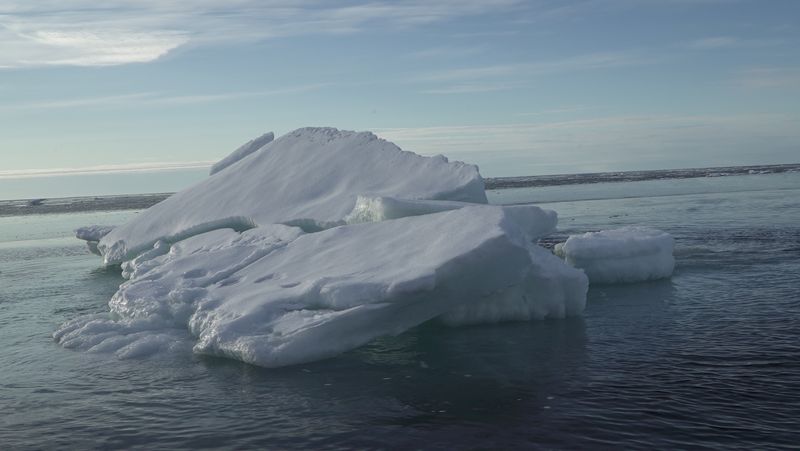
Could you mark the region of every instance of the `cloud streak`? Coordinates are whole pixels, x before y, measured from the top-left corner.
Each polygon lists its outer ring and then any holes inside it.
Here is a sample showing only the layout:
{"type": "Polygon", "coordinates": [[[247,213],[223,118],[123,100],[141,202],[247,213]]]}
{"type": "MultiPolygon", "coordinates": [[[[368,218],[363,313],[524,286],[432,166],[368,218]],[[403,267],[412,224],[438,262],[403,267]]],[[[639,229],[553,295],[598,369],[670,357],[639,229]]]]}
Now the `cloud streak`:
{"type": "Polygon", "coordinates": [[[493,78],[506,76],[539,75],[627,66],[652,63],[659,60],[652,57],[644,57],[636,54],[623,52],[599,52],[558,59],[525,63],[493,65],[489,66],[459,68],[432,72],[418,76],[414,81],[423,82],[444,82],[493,78]]]}
{"type": "Polygon", "coordinates": [[[292,86],[268,90],[178,95],[166,95],[156,92],[148,92],[124,94],[120,95],[38,101],[32,102],[0,105],[0,112],[9,112],[83,108],[136,107],[161,106],[175,106],[222,102],[245,99],[311,92],[332,85],[322,83],[316,84],[292,86]]]}
{"type": "Polygon", "coordinates": [[[655,57],[649,57],[629,52],[599,52],[558,59],[510,64],[502,64],[474,67],[466,67],[429,72],[415,77],[411,81],[435,86],[421,91],[422,93],[435,94],[452,94],[495,91],[509,89],[520,85],[521,81],[531,77],[573,72],[604,69],[656,63],[661,60],[655,57]]]}
{"type": "Polygon", "coordinates": [[[162,162],[140,163],[109,165],[102,165],[82,167],[64,168],[38,169],[6,170],[0,170],[0,179],[12,179],[46,177],[59,176],[84,175],[114,173],[146,172],[161,171],[171,171],[193,169],[205,169],[211,166],[216,161],[195,161],[193,162],[162,162]]]}
{"type": "Polygon", "coordinates": [[[376,27],[417,27],[463,17],[505,12],[520,7],[522,0],[413,0],[401,2],[357,0],[346,3],[335,3],[316,0],[202,0],[191,2],[172,0],[112,0],[104,2],[85,0],[40,1],[6,0],[0,7],[0,69],[48,66],[106,66],[155,61],[180,47],[232,41],[255,41],[298,35],[352,33],[376,27]]]}
{"type": "Polygon", "coordinates": [[[783,43],[781,40],[771,39],[748,39],[729,36],[714,36],[695,40],[688,43],[687,46],[692,49],[701,50],[734,49],[760,48],[779,45],[783,43]]]}
{"type": "Polygon", "coordinates": [[[796,67],[763,67],[744,70],[739,73],[736,83],[747,88],[762,89],[776,88],[793,89],[800,89],[800,68],[796,67]]]}
{"type": "Polygon", "coordinates": [[[695,115],[619,116],[560,121],[547,121],[502,125],[476,125],[379,129],[375,131],[378,135],[395,142],[405,149],[428,155],[440,153],[480,164],[483,175],[528,175],[542,173],[566,173],[586,171],[681,167],[704,165],[749,164],[773,158],[774,162],[789,161],[797,149],[796,144],[800,138],[800,118],[776,114],[723,116],[695,115]],[[772,149],[771,158],[752,150],[764,147],[772,149]],[[509,174],[509,167],[518,173],[509,174]]]}

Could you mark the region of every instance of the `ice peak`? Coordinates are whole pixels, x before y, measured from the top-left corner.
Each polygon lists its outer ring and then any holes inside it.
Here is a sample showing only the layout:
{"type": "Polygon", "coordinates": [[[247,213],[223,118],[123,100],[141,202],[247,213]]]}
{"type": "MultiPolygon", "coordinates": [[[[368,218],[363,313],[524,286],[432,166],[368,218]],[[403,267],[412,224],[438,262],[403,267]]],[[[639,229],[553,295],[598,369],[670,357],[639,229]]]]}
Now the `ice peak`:
{"type": "Polygon", "coordinates": [[[278,224],[308,224],[320,229],[341,224],[353,208],[359,195],[386,196],[408,199],[452,200],[479,203],[487,203],[483,181],[475,166],[459,162],[450,162],[444,157],[424,157],[401,149],[369,132],[344,131],[327,127],[308,127],[295,130],[273,141],[270,133],[250,141],[219,162],[212,171],[214,175],[189,188],[170,197],[103,237],[97,247],[108,264],[114,264],[133,257],[149,249],[156,242],[174,237],[185,238],[190,231],[209,231],[209,224],[226,228],[230,218],[246,218],[255,225],[278,224]]]}

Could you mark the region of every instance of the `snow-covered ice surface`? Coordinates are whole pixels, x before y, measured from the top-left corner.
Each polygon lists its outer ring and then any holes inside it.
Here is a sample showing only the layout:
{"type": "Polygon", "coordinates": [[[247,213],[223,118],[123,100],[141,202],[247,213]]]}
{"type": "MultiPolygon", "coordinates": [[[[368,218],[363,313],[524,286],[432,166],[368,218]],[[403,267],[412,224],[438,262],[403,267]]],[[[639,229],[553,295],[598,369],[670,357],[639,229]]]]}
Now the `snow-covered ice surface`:
{"type": "Polygon", "coordinates": [[[132,258],[148,249],[160,240],[172,243],[203,232],[225,227],[243,230],[260,225],[279,223],[300,226],[308,230],[318,230],[342,224],[355,205],[357,196],[387,196],[408,199],[449,200],[486,203],[484,184],[476,166],[458,162],[449,162],[444,156],[424,157],[405,151],[367,131],[359,133],[328,128],[303,128],[285,135],[194,186],[172,196],[138,215],[135,219],[115,229],[101,239],[97,247],[107,264],[115,264],[132,258]]]}
{"type": "Polygon", "coordinates": [[[204,181],[165,200],[114,229],[94,226],[77,230],[78,237],[87,240],[91,250],[102,254],[106,263],[120,263],[125,282],[109,302],[110,314],[85,316],[65,323],[53,335],[65,347],[132,357],[179,347],[175,342],[194,342],[194,352],[228,357],[271,368],[331,357],[385,335],[396,335],[433,318],[450,325],[565,317],[583,312],[588,284],[587,276],[533,243],[556,230],[557,213],[531,205],[489,206],[477,167],[439,157],[421,157],[367,133],[346,132],[327,128],[299,129],[274,141],[269,133],[248,143],[220,162],[220,168],[204,181]]]}
{"type": "MultiPolygon", "coordinates": [[[[374,197],[358,196],[355,207],[345,218],[346,223],[353,224],[367,222],[373,222],[427,214],[458,209],[475,205],[474,203],[450,201],[411,200],[388,197],[374,197]]],[[[558,217],[555,211],[543,209],[532,205],[512,205],[501,207],[512,221],[516,223],[532,242],[556,231],[558,217]]]]}
{"type": "Polygon", "coordinates": [[[210,169],[209,174],[212,175],[224,169],[248,156],[257,151],[267,144],[274,140],[274,132],[269,132],[244,144],[223,159],[213,165],[210,169]]]}
{"type": "Polygon", "coordinates": [[[616,229],[585,233],[581,235],[571,235],[566,242],[556,245],[555,250],[556,254],[561,256],[571,265],[584,270],[592,283],[604,283],[637,282],[671,277],[675,263],[673,255],[674,240],[671,235],[659,230],[643,227],[629,226],[616,229]]]}
{"type": "Polygon", "coordinates": [[[394,335],[440,315],[446,324],[458,324],[555,317],[578,314],[583,310],[588,282],[581,271],[568,267],[544,249],[530,243],[529,230],[520,226],[519,211],[492,206],[473,206],[451,211],[378,222],[344,226],[306,235],[297,227],[278,225],[257,227],[240,233],[226,228],[191,237],[171,246],[168,254],[157,250],[122,266],[130,280],[122,285],[110,303],[111,316],[104,320],[94,317],[66,323],[54,336],[66,346],[84,349],[113,351],[123,356],[161,348],[165,342],[163,330],[186,328],[198,339],[194,352],[224,356],[267,367],[296,364],[333,356],[384,335],[394,335]]]}

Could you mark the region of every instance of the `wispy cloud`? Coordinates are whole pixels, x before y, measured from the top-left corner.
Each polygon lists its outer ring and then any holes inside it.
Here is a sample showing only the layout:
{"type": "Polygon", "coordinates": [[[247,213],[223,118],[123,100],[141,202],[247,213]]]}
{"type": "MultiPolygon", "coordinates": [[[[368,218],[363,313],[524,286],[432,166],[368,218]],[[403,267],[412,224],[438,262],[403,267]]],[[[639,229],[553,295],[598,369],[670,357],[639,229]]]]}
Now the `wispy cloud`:
{"type": "Polygon", "coordinates": [[[119,95],[50,100],[21,103],[8,103],[0,106],[0,111],[25,111],[80,108],[138,107],[147,106],[174,106],[222,102],[242,99],[266,97],[314,91],[331,85],[327,84],[311,84],[280,88],[269,90],[195,94],[181,95],[165,95],[164,93],[152,92],[132,93],[119,95]]]}
{"type": "Polygon", "coordinates": [[[211,94],[204,94],[169,96],[161,96],[153,97],[143,101],[142,103],[150,105],[181,105],[201,103],[209,103],[242,99],[249,98],[256,98],[299,93],[314,91],[332,85],[327,83],[318,83],[316,84],[293,86],[269,90],[251,91],[231,92],[211,94]]]}
{"type": "Polygon", "coordinates": [[[90,166],[84,167],[37,169],[7,170],[0,170],[0,179],[11,179],[75,175],[84,175],[110,173],[146,172],[159,171],[170,171],[207,168],[212,165],[215,161],[196,161],[192,162],[156,162],[90,166]]]}
{"type": "Polygon", "coordinates": [[[493,92],[511,89],[515,86],[512,84],[490,84],[468,83],[466,84],[458,84],[437,88],[428,89],[420,91],[421,93],[430,94],[439,94],[443,95],[452,94],[478,93],[489,92],[493,92]]]}
{"type": "Polygon", "coordinates": [[[497,13],[512,10],[524,4],[524,0],[412,0],[401,2],[361,0],[345,4],[312,0],[301,1],[279,0],[202,0],[190,2],[175,0],[114,0],[103,2],[92,0],[31,1],[25,0],[5,0],[0,7],[0,68],[11,68],[62,65],[83,66],[104,66],[153,61],[180,47],[232,41],[255,41],[296,35],[350,33],[377,27],[417,27],[462,17],[497,13]]]}
{"type": "Polygon", "coordinates": [[[413,58],[423,59],[444,58],[461,58],[478,54],[486,51],[487,47],[483,45],[478,46],[470,46],[466,47],[460,46],[444,46],[434,47],[412,52],[409,56],[413,58]]]}
{"type": "Polygon", "coordinates": [[[458,68],[431,72],[418,76],[415,80],[421,82],[435,82],[484,79],[512,75],[538,75],[577,71],[626,66],[650,63],[658,60],[651,57],[646,57],[632,53],[624,52],[599,52],[558,59],[524,63],[492,65],[488,66],[458,68]]]}
{"type": "Polygon", "coordinates": [[[764,67],[760,68],[754,68],[741,71],[736,78],[736,83],[747,88],[785,88],[800,89],[800,68],[796,67],[764,67]]]}
{"type": "Polygon", "coordinates": [[[758,48],[779,45],[784,41],[773,39],[749,39],[730,36],[716,36],[714,37],[708,37],[688,42],[687,47],[700,50],[729,49],[758,48]]]}
{"type": "Polygon", "coordinates": [[[592,110],[596,110],[599,108],[586,105],[571,105],[557,108],[549,109],[544,109],[539,111],[535,111],[518,113],[515,115],[522,117],[542,116],[563,114],[576,113],[584,112],[592,110]]]}
{"type": "Polygon", "coordinates": [[[712,37],[695,40],[689,43],[689,47],[700,49],[712,49],[729,47],[733,47],[739,44],[739,39],[727,36],[720,36],[718,37],[712,37]]]}
{"type": "Polygon", "coordinates": [[[446,94],[493,91],[513,88],[527,83],[531,77],[542,76],[563,73],[650,64],[661,61],[657,58],[629,52],[599,52],[558,59],[509,64],[501,64],[471,67],[465,67],[427,72],[416,76],[411,81],[417,83],[433,85],[419,92],[435,94],[446,94]]]}
{"type": "Polygon", "coordinates": [[[444,82],[481,79],[518,74],[526,69],[528,65],[522,64],[508,64],[506,65],[494,65],[478,67],[471,67],[451,69],[431,72],[417,76],[414,81],[421,82],[444,82]]]}
{"type": "Polygon", "coordinates": [[[72,26],[58,26],[54,28],[44,25],[40,28],[26,21],[0,17],[0,39],[3,43],[3,47],[0,51],[0,67],[9,68],[35,66],[109,66],[132,63],[152,62],[189,41],[187,33],[176,31],[158,30],[142,31],[123,29],[106,29],[98,27],[79,28],[72,26]]]}
{"type": "Polygon", "coordinates": [[[120,95],[79,98],[61,99],[19,103],[6,103],[0,106],[0,111],[40,110],[48,109],[106,107],[105,106],[128,104],[152,98],[154,98],[154,93],[133,93],[120,95]]]}
{"type": "Polygon", "coordinates": [[[509,171],[519,171],[518,175],[563,172],[633,169],[648,166],[658,168],[703,165],[746,164],[769,160],[779,154],[787,162],[800,138],[800,118],[777,114],[754,115],[697,115],[613,116],[573,120],[557,120],[510,124],[378,129],[376,133],[406,149],[429,155],[438,153],[479,163],[485,175],[509,175],[509,171]],[[754,148],[770,148],[773,155],[752,152],[754,148]]]}
{"type": "Polygon", "coordinates": [[[649,1],[633,0],[562,0],[549,2],[529,2],[533,9],[533,13],[516,19],[520,23],[539,24],[557,21],[577,21],[593,16],[606,16],[624,11],[635,10],[652,10],[662,8],[691,8],[707,6],[728,5],[748,0],[653,0],[649,1]]]}

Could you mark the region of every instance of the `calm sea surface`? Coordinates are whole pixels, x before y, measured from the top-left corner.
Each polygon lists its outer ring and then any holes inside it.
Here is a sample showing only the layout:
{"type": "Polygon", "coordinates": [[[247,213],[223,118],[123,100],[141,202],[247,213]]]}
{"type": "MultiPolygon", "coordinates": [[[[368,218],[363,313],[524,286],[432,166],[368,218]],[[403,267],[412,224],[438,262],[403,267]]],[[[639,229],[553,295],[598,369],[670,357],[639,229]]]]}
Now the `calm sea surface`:
{"type": "Polygon", "coordinates": [[[0,449],[136,448],[141,449],[222,448],[320,449],[335,448],[509,449],[514,448],[795,449],[800,440],[800,173],[496,190],[489,193],[493,203],[537,202],[560,213],[560,232],[549,244],[571,233],[635,224],[661,228],[676,237],[676,274],[668,281],[590,287],[586,312],[581,318],[457,328],[428,324],[324,362],[274,370],[262,369],[231,360],[193,355],[188,351],[122,361],[110,355],[70,351],[57,346],[50,335],[60,323],[86,313],[101,312],[122,280],[116,270],[107,270],[70,233],[85,224],[119,224],[137,213],[130,211],[8,216],[0,217],[0,449]]]}

